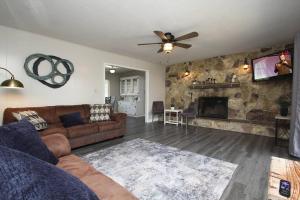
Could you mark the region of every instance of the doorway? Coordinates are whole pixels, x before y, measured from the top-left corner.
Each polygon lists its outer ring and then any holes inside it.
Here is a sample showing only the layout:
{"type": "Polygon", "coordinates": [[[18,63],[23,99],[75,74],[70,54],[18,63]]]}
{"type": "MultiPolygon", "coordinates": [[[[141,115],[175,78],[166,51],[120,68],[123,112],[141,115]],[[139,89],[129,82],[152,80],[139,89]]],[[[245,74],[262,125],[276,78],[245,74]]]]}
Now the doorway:
{"type": "Polygon", "coordinates": [[[110,99],[114,110],[114,112],[119,112],[126,113],[129,117],[140,118],[145,118],[145,121],[147,121],[148,106],[148,94],[147,90],[148,86],[147,81],[148,77],[147,75],[147,71],[138,70],[133,68],[130,68],[112,64],[105,64],[105,95],[106,99],[110,99]]]}

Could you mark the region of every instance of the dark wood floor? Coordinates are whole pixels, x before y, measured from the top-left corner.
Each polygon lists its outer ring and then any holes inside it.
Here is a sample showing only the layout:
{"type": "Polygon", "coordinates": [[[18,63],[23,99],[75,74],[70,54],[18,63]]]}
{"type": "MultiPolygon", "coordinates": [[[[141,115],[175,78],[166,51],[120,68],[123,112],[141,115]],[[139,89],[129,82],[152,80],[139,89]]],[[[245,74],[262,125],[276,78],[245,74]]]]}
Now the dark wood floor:
{"type": "Polygon", "coordinates": [[[194,127],[189,127],[187,135],[183,127],[177,127],[173,125],[164,126],[162,122],[156,122],[152,124],[144,124],[144,118],[128,118],[127,127],[127,132],[124,137],[109,141],[99,143],[80,148],[73,151],[76,155],[82,155],[115,145],[123,142],[137,138],[141,138],[193,152],[214,158],[234,163],[239,165],[229,185],[222,196],[221,200],[262,200],[266,199],[267,186],[268,182],[268,175],[271,156],[275,156],[293,159],[289,157],[287,147],[274,146],[274,142],[272,138],[234,132],[206,128],[194,127]]]}

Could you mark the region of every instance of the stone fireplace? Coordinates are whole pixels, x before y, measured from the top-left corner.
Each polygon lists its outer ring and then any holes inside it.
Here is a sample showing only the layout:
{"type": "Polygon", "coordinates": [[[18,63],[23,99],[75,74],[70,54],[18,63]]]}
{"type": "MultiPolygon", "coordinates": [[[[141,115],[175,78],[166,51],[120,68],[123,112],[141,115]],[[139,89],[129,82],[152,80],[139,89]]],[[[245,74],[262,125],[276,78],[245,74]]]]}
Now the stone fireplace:
{"type": "Polygon", "coordinates": [[[245,133],[249,133],[267,136],[274,136],[274,116],[279,113],[278,99],[282,96],[291,97],[292,79],[284,79],[276,81],[271,81],[253,82],[252,77],[252,68],[245,70],[243,66],[245,58],[251,59],[278,52],[288,48],[292,47],[292,44],[283,44],[272,47],[259,49],[249,52],[226,55],[221,55],[216,57],[191,61],[193,66],[189,66],[190,76],[183,76],[186,69],[184,63],[178,63],[166,67],[166,94],[165,107],[169,108],[172,103],[176,108],[183,109],[187,108],[191,102],[199,103],[198,112],[198,117],[192,120],[191,124],[197,126],[245,133]],[[233,74],[237,76],[238,82],[240,83],[239,87],[231,87],[227,88],[217,87],[198,87],[192,87],[194,81],[205,84],[205,81],[209,78],[215,79],[217,83],[229,83],[233,74]],[[218,97],[216,99],[211,97],[218,97]]]}
{"type": "Polygon", "coordinates": [[[198,117],[212,118],[221,119],[227,119],[228,117],[228,97],[199,97],[198,100],[198,117]]]}

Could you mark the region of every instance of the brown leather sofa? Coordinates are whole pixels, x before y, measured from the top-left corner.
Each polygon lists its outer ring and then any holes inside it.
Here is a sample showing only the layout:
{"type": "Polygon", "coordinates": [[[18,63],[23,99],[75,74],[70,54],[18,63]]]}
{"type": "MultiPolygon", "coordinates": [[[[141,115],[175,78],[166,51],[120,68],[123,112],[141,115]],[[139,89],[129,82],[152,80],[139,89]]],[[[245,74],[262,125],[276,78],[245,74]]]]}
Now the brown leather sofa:
{"type": "Polygon", "coordinates": [[[81,159],[77,156],[71,153],[71,148],[69,143],[66,137],[60,134],[50,134],[52,135],[42,136],[43,141],[59,160],[58,164],[56,166],[60,168],[78,178],[84,183],[92,190],[95,192],[99,199],[104,200],[137,200],[137,198],[132,194],[120,185],[111,179],[95,169],[90,165],[86,162],[81,159]]]}
{"type": "Polygon", "coordinates": [[[87,103],[82,105],[53,106],[39,107],[8,108],[5,109],[3,119],[3,123],[5,124],[16,121],[11,112],[16,112],[29,110],[33,110],[37,112],[41,117],[45,119],[48,125],[48,128],[40,132],[41,136],[51,135],[52,134],[59,133],[65,135],[69,140],[72,149],[75,148],[94,143],[123,136],[126,130],[126,114],[122,113],[112,113],[110,117],[112,119],[109,121],[105,121],[93,123],[89,123],[90,111],[90,107],[87,103]],[[74,112],[80,112],[81,116],[85,122],[85,124],[71,127],[65,129],[60,121],[59,116],[74,112]]]}

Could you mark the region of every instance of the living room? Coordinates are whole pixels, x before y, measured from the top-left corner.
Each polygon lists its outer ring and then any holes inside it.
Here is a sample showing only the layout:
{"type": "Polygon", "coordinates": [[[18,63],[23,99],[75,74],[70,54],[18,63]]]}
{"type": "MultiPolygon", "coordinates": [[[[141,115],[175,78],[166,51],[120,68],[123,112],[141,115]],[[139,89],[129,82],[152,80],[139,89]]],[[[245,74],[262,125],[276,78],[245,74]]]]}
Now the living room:
{"type": "Polygon", "coordinates": [[[199,199],[203,200],[300,199],[300,173],[299,87],[300,73],[299,68],[300,50],[300,1],[256,0],[242,2],[237,0],[200,2],[196,1],[115,1],[65,1],[51,0],[37,1],[1,0],[0,5],[0,156],[0,179],[1,199],[199,199]],[[123,106],[124,100],[129,99],[143,106],[142,114],[132,114],[114,104],[123,106]],[[135,92],[136,74],[118,73],[119,69],[127,67],[139,72],[138,78],[143,89],[135,92]],[[114,80],[121,94],[108,94],[107,79],[114,80]],[[129,89],[127,93],[122,92],[121,87],[129,89]],[[112,98],[119,95],[113,105],[112,98]]]}

